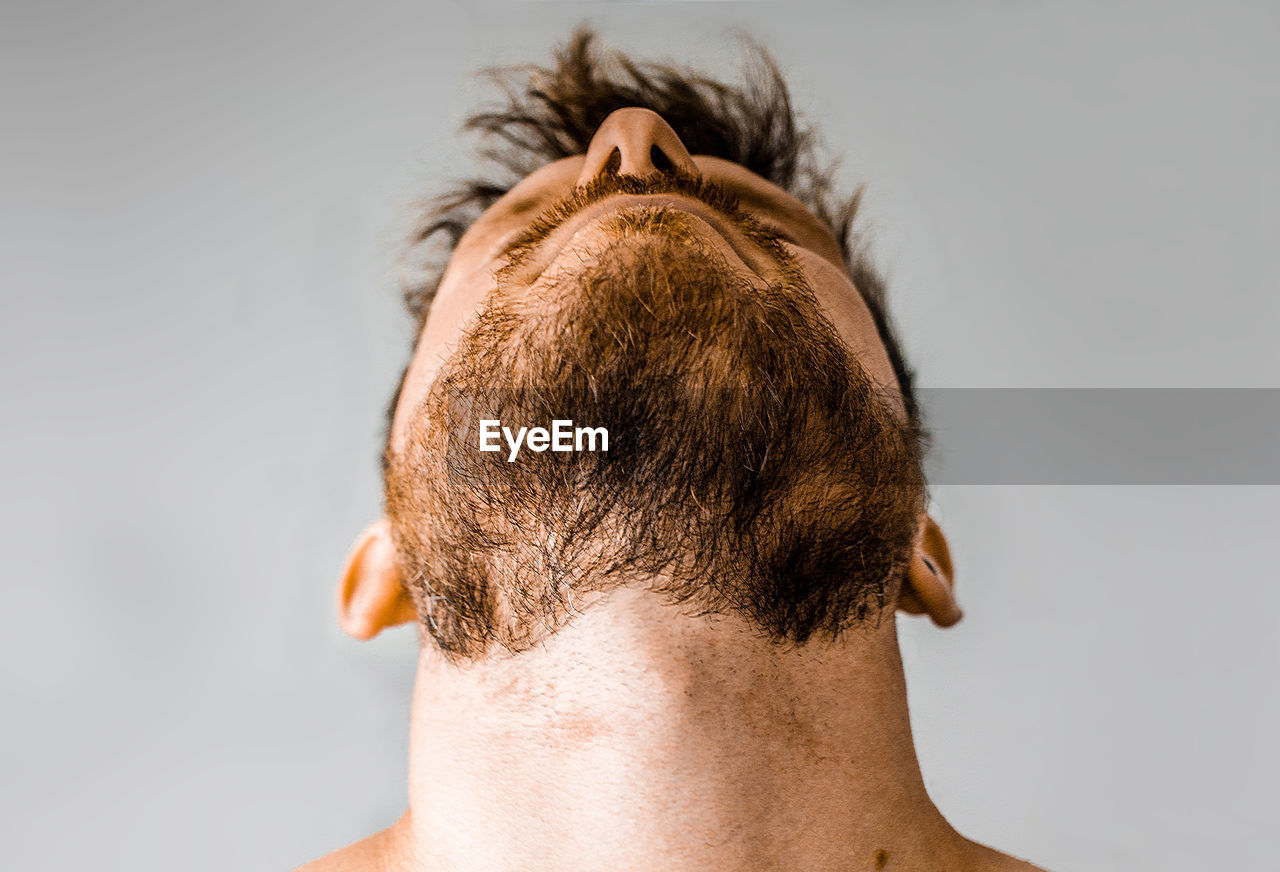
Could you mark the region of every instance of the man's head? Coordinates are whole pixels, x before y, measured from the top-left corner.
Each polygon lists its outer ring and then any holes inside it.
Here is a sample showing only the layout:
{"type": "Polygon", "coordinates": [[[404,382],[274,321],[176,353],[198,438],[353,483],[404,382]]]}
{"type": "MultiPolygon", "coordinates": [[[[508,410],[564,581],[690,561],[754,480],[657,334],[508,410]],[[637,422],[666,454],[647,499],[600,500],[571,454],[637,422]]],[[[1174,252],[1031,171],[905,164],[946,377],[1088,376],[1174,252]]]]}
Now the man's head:
{"type": "Polygon", "coordinates": [[[773,640],[798,644],[879,619],[907,578],[909,606],[954,605],[932,566],[950,570],[941,535],[924,514],[921,432],[910,376],[889,326],[881,285],[858,252],[850,229],[856,200],[833,210],[829,174],[818,168],[777,71],[765,61],[741,89],[661,67],[602,62],[581,34],[548,70],[524,70],[505,110],[476,116],[470,124],[507,146],[490,154],[518,178],[512,186],[476,182],[441,202],[416,237],[417,249],[447,239],[447,265],[409,282],[406,299],[420,326],[415,352],[392,407],[384,461],[387,519],[365,533],[342,584],[345,622],[359,636],[414,614],[447,657],[475,658],[495,647],[518,652],[560,628],[595,597],[619,585],[642,585],[697,613],[736,614],[773,640]],[[479,427],[484,419],[512,427],[549,427],[555,419],[609,431],[608,452],[481,452],[479,427]]]}

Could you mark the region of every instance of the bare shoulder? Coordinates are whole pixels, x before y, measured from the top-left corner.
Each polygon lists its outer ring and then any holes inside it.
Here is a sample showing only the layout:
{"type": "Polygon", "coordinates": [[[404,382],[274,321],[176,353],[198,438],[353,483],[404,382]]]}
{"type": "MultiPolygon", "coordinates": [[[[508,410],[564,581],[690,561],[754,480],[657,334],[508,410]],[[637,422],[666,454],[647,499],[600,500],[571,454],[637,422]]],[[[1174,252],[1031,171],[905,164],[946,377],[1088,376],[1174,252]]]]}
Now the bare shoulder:
{"type": "Polygon", "coordinates": [[[396,845],[396,826],[387,829],[331,853],[298,868],[295,872],[392,872],[399,867],[396,861],[399,854],[396,845]]]}
{"type": "Polygon", "coordinates": [[[971,859],[968,868],[974,872],[1045,872],[1047,871],[1026,861],[1001,852],[981,844],[970,842],[972,849],[971,859]]]}

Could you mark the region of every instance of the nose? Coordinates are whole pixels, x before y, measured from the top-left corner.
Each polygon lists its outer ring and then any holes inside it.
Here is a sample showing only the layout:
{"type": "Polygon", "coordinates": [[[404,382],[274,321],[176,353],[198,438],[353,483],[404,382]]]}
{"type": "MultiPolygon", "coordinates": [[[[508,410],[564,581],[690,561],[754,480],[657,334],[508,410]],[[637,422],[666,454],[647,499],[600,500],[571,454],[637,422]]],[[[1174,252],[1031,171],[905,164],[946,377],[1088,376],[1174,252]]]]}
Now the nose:
{"type": "Polygon", "coordinates": [[[578,185],[585,184],[609,167],[624,175],[644,176],[677,169],[696,174],[697,169],[686,147],[668,123],[657,113],[647,109],[635,107],[616,110],[607,116],[594,135],[589,145],[583,169],[577,181],[578,185]]]}

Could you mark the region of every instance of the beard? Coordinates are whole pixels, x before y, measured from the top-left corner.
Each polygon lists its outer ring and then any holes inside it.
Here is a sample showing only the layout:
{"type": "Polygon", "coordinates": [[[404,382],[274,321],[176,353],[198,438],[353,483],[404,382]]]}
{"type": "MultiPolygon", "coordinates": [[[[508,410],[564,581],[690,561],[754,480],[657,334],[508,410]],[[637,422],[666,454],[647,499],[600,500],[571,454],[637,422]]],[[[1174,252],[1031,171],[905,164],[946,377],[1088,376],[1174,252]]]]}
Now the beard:
{"type": "Polygon", "coordinates": [[[775,642],[798,644],[877,621],[894,598],[918,532],[925,496],[920,435],[841,342],[784,248],[775,253],[784,277],[764,287],[739,276],[662,210],[618,221],[612,241],[583,267],[514,291],[500,283],[409,420],[406,440],[387,466],[384,498],[404,576],[426,633],[451,660],[475,659],[494,649],[521,652],[564,626],[593,595],[624,585],[641,585],[692,614],[736,615],[775,642]],[[608,431],[608,451],[506,453],[479,450],[481,421],[495,419],[512,427],[547,427],[558,419],[608,431]]]}

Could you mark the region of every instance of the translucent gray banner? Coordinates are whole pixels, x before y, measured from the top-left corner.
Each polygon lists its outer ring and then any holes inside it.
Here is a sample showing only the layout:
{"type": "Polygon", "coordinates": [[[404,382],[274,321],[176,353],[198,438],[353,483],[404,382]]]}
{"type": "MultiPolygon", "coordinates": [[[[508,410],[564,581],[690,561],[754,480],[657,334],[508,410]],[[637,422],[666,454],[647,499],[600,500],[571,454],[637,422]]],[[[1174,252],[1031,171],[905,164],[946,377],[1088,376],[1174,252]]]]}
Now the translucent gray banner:
{"type": "Polygon", "coordinates": [[[921,389],[920,399],[932,440],[927,463],[930,484],[1224,484],[1239,485],[1280,484],[1280,389],[965,389],[921,389]]]}

